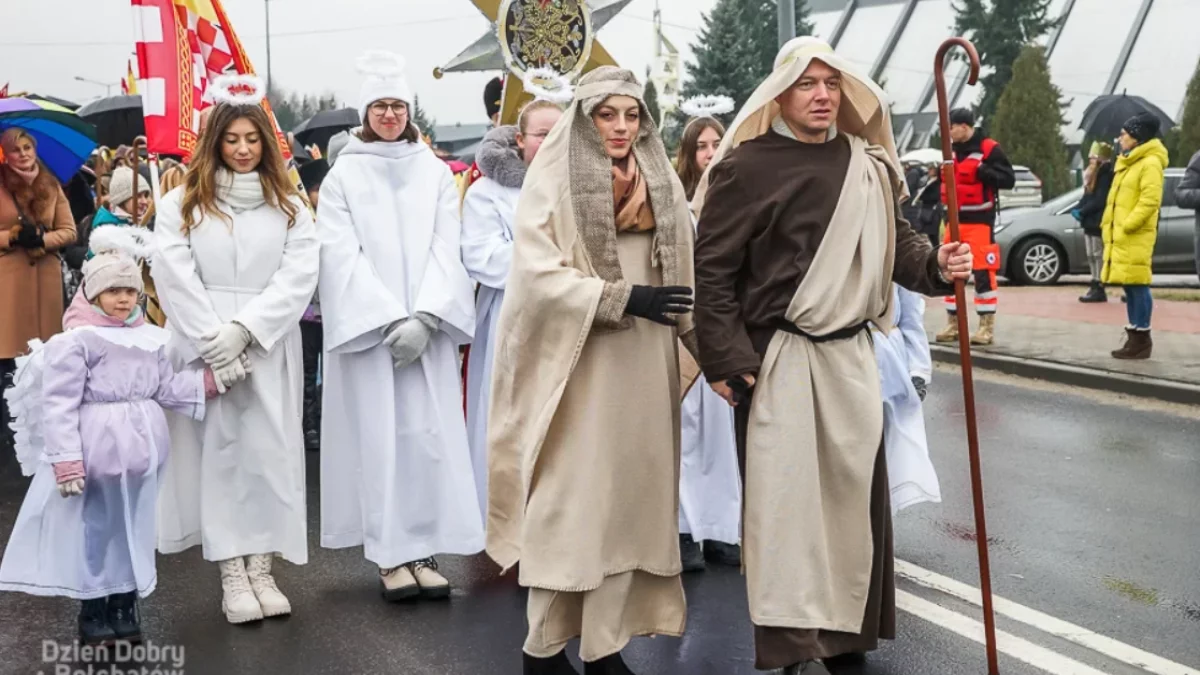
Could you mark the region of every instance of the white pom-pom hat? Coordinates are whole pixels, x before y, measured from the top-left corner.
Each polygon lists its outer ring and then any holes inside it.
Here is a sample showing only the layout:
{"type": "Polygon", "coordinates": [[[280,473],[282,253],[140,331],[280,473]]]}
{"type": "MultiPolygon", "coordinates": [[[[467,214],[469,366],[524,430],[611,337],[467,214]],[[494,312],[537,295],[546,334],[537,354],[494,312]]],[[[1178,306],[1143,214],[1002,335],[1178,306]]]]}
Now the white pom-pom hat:
{"type": "Polygon", "coordinates": [[[410,120],[415,98],[404,74],[406,61],[399,55],[385,51],[369,51],[360,56],[357,62],[357,68],[365,77],[360,92],[358,111],[360,119],[364,119],[371,104],[384,99],[395,99],[407,103],[410,109],[410,120]]]}
{"type": "Polygon", "coordinates": [[[150,259],[152,250],[145,230],[136,226],[107,225],[93,230],[89,240],[89,249],[95,255],[82,266],[84,295],[90,303],[104,291],[117,288],[132,288],[139,293],[143,292],[143,282],[138,260],[150,259]]]}
{"type": "Polygon", "coordinates": [[[211,81],[208,88],[208,94],[214,103],[244,106],[259,105],[266,95],[266,86],[264,80],[254,75],[244,74],[231,74],[220,76],[211,81]]]}

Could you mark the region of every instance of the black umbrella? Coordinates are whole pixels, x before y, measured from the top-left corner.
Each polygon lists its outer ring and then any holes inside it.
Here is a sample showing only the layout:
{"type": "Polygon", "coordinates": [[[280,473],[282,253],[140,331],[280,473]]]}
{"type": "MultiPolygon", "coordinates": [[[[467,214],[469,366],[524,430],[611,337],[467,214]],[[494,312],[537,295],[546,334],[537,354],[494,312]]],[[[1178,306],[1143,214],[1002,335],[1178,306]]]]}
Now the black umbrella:
{"type": "Polygon", "coordinates": [[[1097,97],[1085,110],[1079,128],[1085,131],[1090,138],[1111,139],[1119,135],[1123,124],[1135,115],[1145,112],[1149,112],[1158,118],[1164,131],[1174,127],[1175,123],[1166,113],[1152,103],[1139,96],[1129,96],[1123,93],[1119,95],[1109,95],[1097,97]]]}
{"type": "Polygon", "coordinates": [[[356,108],[342,108],[344,109],[322,111],[297,126],[292,131],[297,141],[306,146],[317,144],[324,153],[330,140],[337,133],[362,125],[356,108]]]}
{"type": "Polygon", "coordinates": [[[80,104],[53,96],[34,94],[29,94],[28,98],[44,101],[58,105],[72,111],[74,111],[80,108],[80,104]]]}
{"type": "Polygon", "coordinates": [[[97,141],[102,145],[114,148],[121,145],[131,145],[136,137],[145,133],[141,95],[123,95],[99,99],[84,105],[75,112],[78,116],[96,127],[97,141]]]}

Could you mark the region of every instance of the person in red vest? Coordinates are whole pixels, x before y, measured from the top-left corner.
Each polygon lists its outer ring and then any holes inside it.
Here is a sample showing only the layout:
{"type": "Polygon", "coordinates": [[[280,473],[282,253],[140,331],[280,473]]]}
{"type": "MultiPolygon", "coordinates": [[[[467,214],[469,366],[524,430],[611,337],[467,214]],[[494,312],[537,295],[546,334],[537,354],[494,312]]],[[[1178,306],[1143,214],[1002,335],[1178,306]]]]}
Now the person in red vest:
{"type": "MultiPolygon", "coordinates": [[[[970,245],[974,254],[975,308],[980,319],[978,331],[970,337],[973,345],[991,345],[994,339],[995,318],[998,305],[996,273],[1000,266],[1000,251],[994,240],[994,228],[999,207],[999,191],[1013,188],[1016,179],[1013,166],[996,141],[986,136],[982,130],[975,128],[976,118],[971,109],[959,108],[950,112],[950,132],[955,159],[954,163],[962,240],[970,245]]],[[[954,296],[945,296],[944,301],[949,317],[948,326],[936,335],[937,342],[954,342],[959,340],[954,296]]],[[[942,186],[942,201],[947,204],[946,187],[942,186]]]]}

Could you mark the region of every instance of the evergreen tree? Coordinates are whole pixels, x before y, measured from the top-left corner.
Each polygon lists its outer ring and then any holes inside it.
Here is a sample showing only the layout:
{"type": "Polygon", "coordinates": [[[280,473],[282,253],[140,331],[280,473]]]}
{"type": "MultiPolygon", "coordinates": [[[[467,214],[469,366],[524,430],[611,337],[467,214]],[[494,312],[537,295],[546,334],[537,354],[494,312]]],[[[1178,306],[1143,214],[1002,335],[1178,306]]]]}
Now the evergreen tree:
{"type": "Polygon", "coordinates": [[[647,84],[645,88],[644,99],[647,110],[657,127],[661,125],[662,119],[657,89],[653,82],[647,80],[647,84]]]}
{"type": "Polygon", "coordinates": [[[1050,0],[956,0],[954,7],[956,14],[955,30],[960,35],[969,36],[979,53],[982,68],[990,72],[980,78],[984,92],[977,110],[987,126],[996,112],[999,100],[1013,77],[1014,66],[1024,47],[1048,33],[1058,25],[1059,19],[1049,17],[1050,0]]]}
{"type": "Polygon", "coordinates": [[[1013,65],[1013,74],[1010,82],[1000,97],[992,125],[992,135],[1001,145],[1013,164],[1027,165],[1043,182],[1043,195],[1048,198],[1058,195],[1071,188],[1067,151],[1061,133],[1064,103],[1061,91],[1052,83],[1044,48],[1037,46],[1026,46],[1013,65]]]}
{"type": "Polygon", "coordinates": [[[435,132],[436,120],[428,116],[424,109],[420,106],[419,96],[414,96],[414,104],[411,119],[421,131],[422,135],[429,137],[431,143],[436,142],[436,134],[435,132]]]}
{"type": "Polygon", "coordinates": [[[277,122],[282,130],[289,131],[319,112],[336,109],[339,105],[335,95],[329,94],[319,96],[313,95],[304,95],[278,87],[273,87],[268,95],[268,99],[275,114],[277,122]]]}
{"type": "Polygon", "coordinates": [[[1175,149],[1178,156],[1178,166],[1184,166],[1196,152],[1200,150],[1200,65],[1199,63],[1187,89],[1185,108],[1180,123],[1178,144],[1175,149]]]}

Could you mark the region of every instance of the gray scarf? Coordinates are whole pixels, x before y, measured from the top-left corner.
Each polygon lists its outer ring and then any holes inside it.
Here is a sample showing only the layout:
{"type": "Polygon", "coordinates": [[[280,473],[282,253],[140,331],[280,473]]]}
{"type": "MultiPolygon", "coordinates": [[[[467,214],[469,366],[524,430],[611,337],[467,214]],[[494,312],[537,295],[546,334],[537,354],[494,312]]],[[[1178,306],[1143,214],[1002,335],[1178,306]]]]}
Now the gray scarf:
{"type": "Polygon", "coordinates": [[[507,188],[521,188],[528,168],[521,157],[516,141],[518,130],[516,126],[501,126],[489,132],[482,141],[476,160],[482,174],[507,188]]]}
{"type": "Polygon", "coordinates": [[[257,171],[241,174],[233,172],[221,167],[217,170],[216,179],[217,195],[218,200],[232,208],[235,214],[253,210],[263,205],[266,201],[260,177],[257,171]]]}

